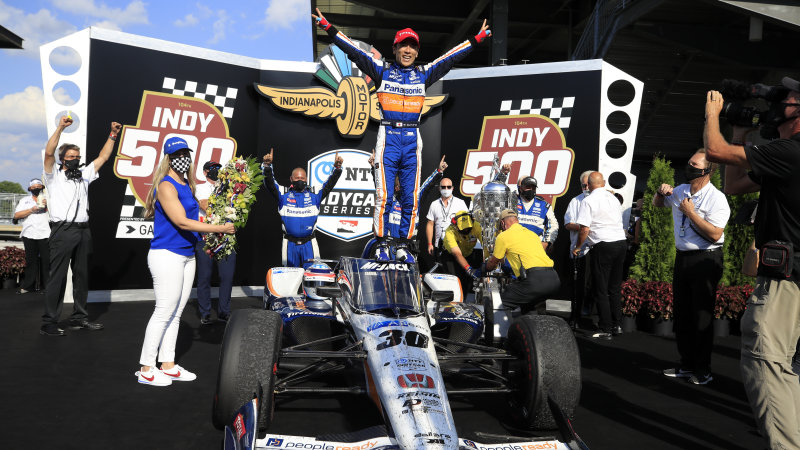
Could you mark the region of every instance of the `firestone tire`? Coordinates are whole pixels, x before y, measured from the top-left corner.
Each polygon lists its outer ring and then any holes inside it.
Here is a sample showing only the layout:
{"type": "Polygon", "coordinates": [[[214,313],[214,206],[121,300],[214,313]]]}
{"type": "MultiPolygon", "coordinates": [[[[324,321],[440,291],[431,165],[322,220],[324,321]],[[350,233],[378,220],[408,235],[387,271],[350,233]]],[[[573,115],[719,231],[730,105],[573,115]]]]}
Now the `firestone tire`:
{"type": "Polygon", "coordinates": [[[554,316],[532,315],[524,315],[513,321],[508,334],[508,347],[510,352],[519,357],[519,363],[514,382],[519,391],[510,398],[515,416],[523,427],[541,430],[557,428],[557,424],[548,405],[547,398],[551,396],[568,417],[572,418],[579,401],[581,388],[580,359],[577,344],[571,329],[563,319],[554,316]]]}
{"type": "Polygon", "coordinates": [[[212,419],[214,426],[219,429],[232,424],[235,413],[261,389],[261,397],[258,414],[258,431],[263,434],[272,421],[275,374],[281,345],[283,323],[279,314],[273,311],[254,309],[233,311],[226,327],[220,353],[217,383],[213,406],[212,419]]]}

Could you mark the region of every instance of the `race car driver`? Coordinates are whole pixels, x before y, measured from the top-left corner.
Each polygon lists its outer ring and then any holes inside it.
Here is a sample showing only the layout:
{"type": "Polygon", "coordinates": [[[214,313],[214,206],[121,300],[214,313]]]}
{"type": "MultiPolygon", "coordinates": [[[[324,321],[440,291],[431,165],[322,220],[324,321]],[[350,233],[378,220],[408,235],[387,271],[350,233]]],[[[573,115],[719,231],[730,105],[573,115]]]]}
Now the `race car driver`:
{"type": "Polygon", "coordinates": [[[280,215],[283,223],[282,266],[302,267],[305,261],[314,258],[319,258],[319,252],[314,233],[321,203],[334,187],[342,172],[343,158],[337,153],[334,158],[333,170],[319,193],[315,193],[308,187],[305,170],[299,167],[294,169],[290,178],[291,185],[287,188],[279,185],[275,178],[272,165],[273,157],[273,148],[263,158],[262,169],[264,176],[264,185],[277,201],[280,215]]]}
{"type": "Polygon", "coordinates": [[[422,142],[418,129],[426,89],[442,77],[478,43],[491,35],[485,20],[478,33],[475,37],[463,42],[432,62],[424,66],[413,66],[420,48],[418,34],[409,28],[398,31],[393,42],[394,63],[386,63],[365,52],[328,22],[317,8],[317,14],[312,16],[319,27],[327,31],[337,46],[344,51],[360,70],[373,79],[378,87],[377,93],[382,117],[376,144],[376,159],[379,164],[376,188],[374,227],[376,235],[381,242],[378,246],[376,257],[381,260],[389,260],[389,248],[382,239],[386,233],[394,190],[393,182],[398,173],[402,189],[400,197],[402,212],[398,238],[402,240],[397,252],[398,260],[410,263],[415,262],[413,256],[402,248],[413,236],[417,220],[422,142]]]}
{"type": "MultiPolygon", "coordinates": [[[[531,176],[526,176],[520,180],[517,186],[518,200],[517,210],[519,223],[526,228],[537,234],[541,239],[543,248],[547,251],[557,238],[559,226],[552,207],[540,196],[536,195],[537,183],[536,179],[531,176]]],[[[503,182],[505,181],[509,170],[505,165],[496,179],[503,182]]]]}

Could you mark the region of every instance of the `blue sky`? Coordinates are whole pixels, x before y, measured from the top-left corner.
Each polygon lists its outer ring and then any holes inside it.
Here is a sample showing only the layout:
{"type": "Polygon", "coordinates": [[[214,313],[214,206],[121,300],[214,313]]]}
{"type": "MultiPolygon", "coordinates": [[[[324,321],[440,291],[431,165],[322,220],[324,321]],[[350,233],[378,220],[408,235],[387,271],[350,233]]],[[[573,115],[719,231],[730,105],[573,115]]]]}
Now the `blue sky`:
{"type": "MultiPolygon", "coordinates": [[[[24,50],[0,50],[0,152],[0,179],[18,182],[26,189],[29,180],[42,174],[41,153],[48,138],[46,130],[39,51],[39,46],[88,27],[94,26],[257,58],[302,61],[312,61],[310,0],[239,0],[230,2],[196,1],[175,1],[59,0],[0,0],[0,25],[23,38],[24,50]]],[[[64,90],[56,95],[71,96],[70,92],[64,90]]]]}

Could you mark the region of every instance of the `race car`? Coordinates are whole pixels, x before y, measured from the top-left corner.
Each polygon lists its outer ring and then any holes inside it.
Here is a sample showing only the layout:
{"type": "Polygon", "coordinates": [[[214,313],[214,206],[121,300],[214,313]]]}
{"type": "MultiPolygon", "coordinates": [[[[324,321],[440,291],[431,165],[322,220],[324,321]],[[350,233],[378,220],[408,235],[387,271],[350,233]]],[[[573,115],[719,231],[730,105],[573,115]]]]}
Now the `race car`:
{"type": "Polygon", "coordinates": [[[558,430],[558,437],[532,438],[528,441],[504,441],[503,445],[512,448],[588,449],[572,429],[569,419],[578,403],[580,392],[580,364],[576,342],[568,325],[560,317],[527,315],[514,318],[504,335],[486,342],[483,305],[464,302],[456,276],[428,273],[421,277],[415,265],[341,256],[336,263],[317,261],[305,268],[272,268],[267,275],[264,309],[236,310],[227,324],[221,350],[213,413],[214,426],[225,430],[225,449],[276,448],[336,448],[479,449],[488,445],[459,437],[448,400],[457,396],[505,395],[522,428],[558,430]],[[384,418],[385,435],[347,442],[332,442],[311,437],[268,434],[277,396],[348,393],[368,395],[384,418]],[[347,378],[348,384],[320,386],[320,382],[347,378]]]}

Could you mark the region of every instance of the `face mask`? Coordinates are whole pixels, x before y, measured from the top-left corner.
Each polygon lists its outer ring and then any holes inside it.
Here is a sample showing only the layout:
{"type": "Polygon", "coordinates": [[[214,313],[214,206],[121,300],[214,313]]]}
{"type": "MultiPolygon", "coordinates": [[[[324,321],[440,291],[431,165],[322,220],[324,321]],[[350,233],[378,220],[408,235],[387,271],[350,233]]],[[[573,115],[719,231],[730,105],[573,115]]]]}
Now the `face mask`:
{"type": "Polygon", "coordinates": [[[695,179],[701,177],[710,173],[710,169],[702,169],[696,168],[688,164],[685,168],[685,175],[686,179],[690,182],[695,179]]]}
{"type": "Polygon", "coordinates": [[[82,178],[82,174],[79,168],[81,164],[79,159],[75,159],[69,160],[64,161],[64,165],[66,169],[66,178],[69,180],[76,180],[82,178]]]}
{"type": "Polygon", "coordinates": [[[176,158],[171,159],[170,164],[171,168],[177,172],[177,173],[182,174],[186,173],[189,169],[191,165],[191,157],[187,155],[183,155],[185,156],[180,156],[176,158]]]}
{"type": "Polygon", "coordinates": [[[452,196],[452,189],[440,189],[441,195],[444,198],[448,198],[452,196]]]}
{"type": "Polygon", "coordinates": [[[36,189],[31,189],[31,191],[30,191],[33,196],[37,196],[41,193],[42,189],[43,188],[34,188],[36,189]]]}
{"type": "Polygon", "coordinates": [[[531,190],[524,190],[520,192],[520,196],[526,201],[530,201],[534,198],[535,194],[535,190],[529,189],[531,190]]]}
{"type": "Polygon", "coordinates": [[[306,182],[302,180],[295,180],[297,181],[292,181],[291,188],[296,191],[298,192],[302,192],[306,187],[306,182]]]}

